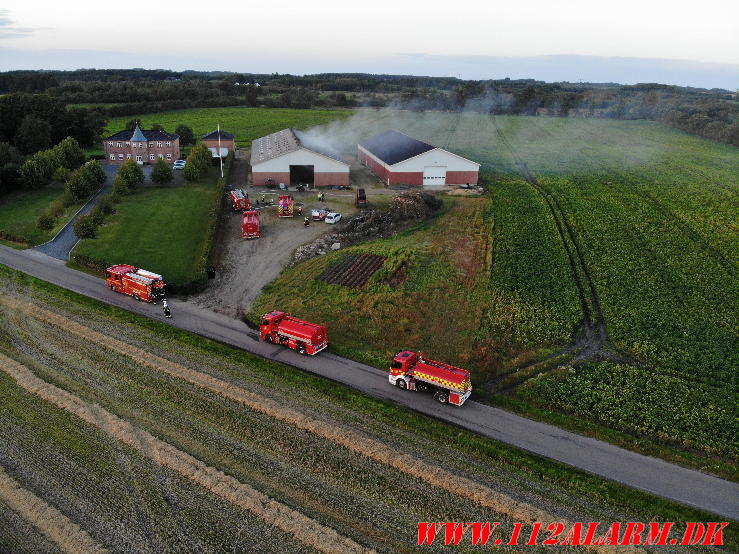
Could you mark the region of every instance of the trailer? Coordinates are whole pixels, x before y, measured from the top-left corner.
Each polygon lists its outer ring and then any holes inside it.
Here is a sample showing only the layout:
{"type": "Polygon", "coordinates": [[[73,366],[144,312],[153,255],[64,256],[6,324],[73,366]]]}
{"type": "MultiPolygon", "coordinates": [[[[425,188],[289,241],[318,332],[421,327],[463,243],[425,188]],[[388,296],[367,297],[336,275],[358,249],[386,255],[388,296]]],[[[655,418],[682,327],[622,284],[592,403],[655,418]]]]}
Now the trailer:
{"type": "Polygon", "coordinates": [[[272,311],[262,316],[260,327],[260,336],[261,340],[283,345],[295,350],[304,355],[315,355],[328,346],[326,326],[309,322],[292,316],[291,314],[280,311],[272,311]]]}
{"type": "Polygon", "coordinates": [[[294,198],[290,195],[281,195],[278,199],[277,217],[294,217],[294,198]]]}
{"type": "Polygon", "coordinates": [[[423,354],[410,351],[401,351],[393,358],[389,372],[389,382],[401,389],[422,392],[430,392],[442,404],[448,403],[460,406],[468,399],[472,392],[470,374],[467,370],[444,363],[428,359],[423,354]]]}
{"type": "Polygon", "coordinates": [[[250,201],[247,193],[246,193],[241,189],[236,189],[229,191],[229,197],[233,211],[245,211],[250,209],[250,201]]]}
{"type": "Polygon", "coordinates": [[[243,212],[242,227],[242,237],[248,239],[260,237],[260,212],[255,210],[243,212]]]}
{"type": "Polygon", "coordinates": [[[151,302],[155,303],[160,299],[165,298],[165,290],[166,284],[161,275],[126,264],[120,264],[111,266],[106,269],[106,281],[109,288],[113,291],[132,296],[138,300],[146,302],[151,302]]]}

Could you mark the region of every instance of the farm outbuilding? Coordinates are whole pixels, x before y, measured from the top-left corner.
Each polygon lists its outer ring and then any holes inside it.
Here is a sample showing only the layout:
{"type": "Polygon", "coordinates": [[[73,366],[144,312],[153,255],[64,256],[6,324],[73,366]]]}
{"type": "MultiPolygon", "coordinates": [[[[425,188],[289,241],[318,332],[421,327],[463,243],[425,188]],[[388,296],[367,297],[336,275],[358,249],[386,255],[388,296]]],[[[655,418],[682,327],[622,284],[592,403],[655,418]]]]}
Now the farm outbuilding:
{"type": "Polygon", "coordinates": [[[235,139],[234,135],[219,129],[217,130],[202,136],[201,140],[210,151],[213,158],[221,157],[225,158],[229,152],[235,152],[235,139]]]}
{"type": "Polygon", "coordinates": [[[394,130],[390,130],[362,141],[358,146],[358,156],[361,163],[368,167],[379,177],[389,185],[407,185],[430,186],[477,184],[480,164],[467,159],[394,130]]]}
{"type": "Polygon", "coordinates": [[[327,186],[349,186],[349,167],[332,148],[313,137],[302,132],[288,128],[255,140],[252,144],[251,153],[252,181],[253,185],[277,184],[282,183],[293,185],[306,184],[318,187],[327,186]]]}

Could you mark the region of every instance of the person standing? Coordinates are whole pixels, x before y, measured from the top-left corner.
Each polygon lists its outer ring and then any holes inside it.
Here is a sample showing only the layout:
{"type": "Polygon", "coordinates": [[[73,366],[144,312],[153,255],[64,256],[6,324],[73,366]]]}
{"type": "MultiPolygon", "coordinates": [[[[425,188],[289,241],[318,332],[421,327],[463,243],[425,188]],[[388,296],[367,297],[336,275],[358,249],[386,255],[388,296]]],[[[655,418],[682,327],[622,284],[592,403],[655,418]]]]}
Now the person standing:
{"type": "Polygon", "coordinates": [[[164,300],[163,301],[163,310],[165,318],[172,318],[171,311],[169,307],[166,299],[164,300]]]}

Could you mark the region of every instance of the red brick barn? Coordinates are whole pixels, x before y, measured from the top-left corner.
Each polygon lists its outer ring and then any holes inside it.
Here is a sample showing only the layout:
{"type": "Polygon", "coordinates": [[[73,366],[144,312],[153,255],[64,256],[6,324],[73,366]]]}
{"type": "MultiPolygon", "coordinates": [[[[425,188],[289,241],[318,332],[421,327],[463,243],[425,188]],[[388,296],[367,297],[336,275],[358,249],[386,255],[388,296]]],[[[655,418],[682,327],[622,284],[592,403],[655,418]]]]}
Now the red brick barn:
{"type": "Polygon", "coordinates": [[[318,139],[300,131],[288,128],[253,141],[251,150],[252,184],[258,185],[286,183],[290,185],[305,184],[317,186],[349,186],[349,167],[331,147],[318,139]]]}
{"type": "Polygon", "coordinates": [[[211,152],[212,156],[217,158],[219,155],[219,133],[220,135],[220,156],[225,158],[229,152],[235,152],[235,138],[233,134],[221,130],[217,130],[201,137],[201,140],[211,152]]]}
{"type": "Polygon", "coordinates": [[[394,130],[390,130],[362,141],[358,146],[358,159],[389,185],[415,185],[428,187],[448,185],[477,184],[480,164],[426,143],[394,130]]]}
{"type": "Polygon", "coordinates": [[[105,154],[105,158],[108,164],[121,164],[127,159],[131,158],[142,164],[154,164],[159,157],[170,164],[179,159],[180,155],[179,135],[156,130],[141,130],[137,124],[134,130],[127,130],[118,132],[104,139],[103,143],[105,154]]]}

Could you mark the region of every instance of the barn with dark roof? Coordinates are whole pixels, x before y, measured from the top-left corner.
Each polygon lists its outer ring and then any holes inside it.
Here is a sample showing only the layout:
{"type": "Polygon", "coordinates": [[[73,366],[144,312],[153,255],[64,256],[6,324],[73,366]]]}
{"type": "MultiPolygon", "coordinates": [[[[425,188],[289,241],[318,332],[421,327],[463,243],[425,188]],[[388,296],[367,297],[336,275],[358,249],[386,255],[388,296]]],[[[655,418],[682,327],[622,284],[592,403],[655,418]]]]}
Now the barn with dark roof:
{"type": "Polygon", "coordinates": [[[252,183],[256,185],[277,184],[282,183],[292,185],[307,184],[319,187],[326,186],[349,186],[349,166],[331,146],[318,138],[294,129],[288,128],[252,141],[251,151],[252,183]]]}
{"type": "Polygon", "coordinates": [[[394,130],[390,130],[368,138],[358,144],[358,156],[360,161],[389,185],[404,185],[433,186],[477,184],[480,164],[477,163],[394,130]]]}
{"type": "Polygon", "coordinates": [[[105,158],[108,164],[121,164],[128,159],[133,159],[142,164],[154,164],[158,158],[170,164],[179,159],[180,154],[179,135],[173,134],[158,130],[141,130],[137,123],[134,130],[120,131],[102,140],[105,153],[105,158]]]}

